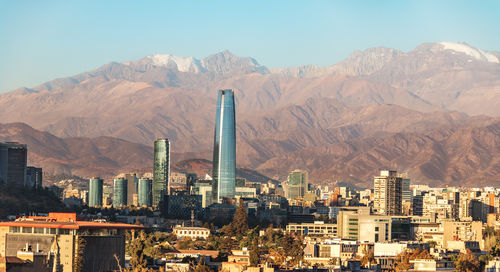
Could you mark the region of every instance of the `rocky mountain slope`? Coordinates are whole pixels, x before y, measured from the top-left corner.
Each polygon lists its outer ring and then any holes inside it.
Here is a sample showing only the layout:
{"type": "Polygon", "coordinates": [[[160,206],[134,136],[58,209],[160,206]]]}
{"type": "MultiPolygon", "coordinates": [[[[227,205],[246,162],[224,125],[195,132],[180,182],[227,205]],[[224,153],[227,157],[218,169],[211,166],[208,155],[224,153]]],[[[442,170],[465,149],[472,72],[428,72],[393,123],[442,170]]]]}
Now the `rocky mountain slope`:
{"type": "MultiPolygon", "coordinates": [[[[345,167],[343,175],[313,159],[306,163],[297,157],[312,151],[318,158],[333,155],[327,151],[336,146],[355,143],[378,143],[373,139],[389,139],[398,135],[418,137],[437,130],[479,129],[496,123],[500,112],[500,54],[481,50],[466,44],[445,43],[421,44],[409,53],[387,48],[375,48],[355,52],[344,60],[329,67],[307,66],[287,68],[269,69],[251,58],[239,57],[225,51],[200,60],[169,55],[155,55],[124,63],[109,63],[95,70],[67,78],[54,80],[33,88],[22,88],[0,96],[0,117],[3,123],[24,122],[34,127],[68,139],[84,137],[90,146],[95,137],[106,136],[127,140],[126,149],[135,150],[132,142],[150,146],[156,137],[171,138],[173,151],[184,159],[188,157],[210,159],[216,98],[216,91],[221,88],[233,88],[236,92],[238,157],[238,166],[260,170],[281,179],[293,168],[304,168],[312,172],[311,177],[320,180],[329,180],[333,176],[359,181],[374,174],[368,168],[358,173],[359,165],[375,166],[370,160],[368,148],[357,148],[349,152],[350,156],[361,156],[364,160],[352,161],[353,168],[345,167]],[[469,116],[479,114],[491,116],[469,116]]],[[[443,169],[420,171],[415,170],[426,162],[408,163],[400,156],[393,160],[380,160],[379,167],[392,167],[412,171],[421,181],[438,182],[460,182],[467,178],[463,175],[452,175],[443,169]]],[[[83,166],[109,172],[124,167],[144,167],[144,160],[137,158],[124,158],[123,162],[114,166],[103,164],[83,166]]],[[[63,156],[57,164],[64,171],[77,159],[63,156]]],[[[103,156],[99,148],[90,148],[88,155],[103,156]]],[[[494,175],[485,175],[486,182],[493,182],[494,175]]],[[[428,151],[430,156],[440,150],[428,151]]],[[[476,149],[462,151],[468,154],[476,149]]],[[[110,141],[109,145],[119,143],[110,141]]]]}

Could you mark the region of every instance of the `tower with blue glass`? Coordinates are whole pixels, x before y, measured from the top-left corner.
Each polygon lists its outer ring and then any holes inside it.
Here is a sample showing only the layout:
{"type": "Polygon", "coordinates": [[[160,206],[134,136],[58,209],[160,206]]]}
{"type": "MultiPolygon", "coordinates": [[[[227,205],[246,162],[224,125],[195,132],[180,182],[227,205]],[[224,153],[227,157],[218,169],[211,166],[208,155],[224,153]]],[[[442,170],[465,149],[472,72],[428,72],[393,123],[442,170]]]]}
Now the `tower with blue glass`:
{"type": "Polygon", "coordinates": [[[225,90],[219,90],[218,95],[215,123],[213,161],[213,168],[212,199],[212,203],[221,203],[223,198],[235,198],[236,160],[236,148],[235,113],[234,92],[229,89],[225,90]]]}

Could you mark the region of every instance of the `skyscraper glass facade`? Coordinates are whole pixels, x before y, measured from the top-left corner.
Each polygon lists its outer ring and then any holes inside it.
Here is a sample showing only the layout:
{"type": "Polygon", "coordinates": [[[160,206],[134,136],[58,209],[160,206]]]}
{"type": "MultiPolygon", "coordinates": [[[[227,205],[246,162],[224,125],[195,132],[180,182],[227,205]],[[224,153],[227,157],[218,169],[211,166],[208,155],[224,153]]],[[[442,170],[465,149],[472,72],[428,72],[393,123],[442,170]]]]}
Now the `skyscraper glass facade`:
{"type": "Polygon", "coordinates": [[[21,187],[25,185],[26,176],[27,158],[27,145],[13,142],[9,142],[5,143],[0,143],[0,183],[7,184],[10,186],[16,186],[21,187]]]}
{"type": "Polygon", "coordinates": [[[213,178],[212,201],[214,203],[220,203],[223,198],[234,198],[235,194],[236,162],[236,143],[235,120],[235,113],[234,92],[231,90],[219,90],[216,113],[214,139],[213,164],[213,178]]]}
{"type": "Polygon", "coordinates": [[[102,206],[103,196],[103,180],[99,178],[91,178],[89,182],[89,202],[88,202],[90,207],[100,207],[102,206]]]}
{"type": "Polygon", "coordinates": [[[138,183],[138,205],[142,207],[142,206],[146,206],[148,207],[152,205],[152,183],[151,179],[141,178],[138,183]]]}
{"type": "Polygon", "coordinates": [[[287,192],[287,198],[290,199],[303,198],[307,190],[308,178],[308,172],[299,170],[295,170],[290,173],[288,177],[287,192]]]}
{"type": "Polygon", "coordinates": [[[127,179],[123,178],[117,178],[119,179],[114,179],[113,190],[113,207],[119,207],[126,206],[127,204],[127,179]]]}
{"type": "Polygon", "coordinates": [[[168,139],[157,139],[154,144],[154,164],[153,183],[152,187],[153,195],[153,205],[156,206],[163,200],[164,196],[167,192],[170,169],[170,144],[168,139]]]}

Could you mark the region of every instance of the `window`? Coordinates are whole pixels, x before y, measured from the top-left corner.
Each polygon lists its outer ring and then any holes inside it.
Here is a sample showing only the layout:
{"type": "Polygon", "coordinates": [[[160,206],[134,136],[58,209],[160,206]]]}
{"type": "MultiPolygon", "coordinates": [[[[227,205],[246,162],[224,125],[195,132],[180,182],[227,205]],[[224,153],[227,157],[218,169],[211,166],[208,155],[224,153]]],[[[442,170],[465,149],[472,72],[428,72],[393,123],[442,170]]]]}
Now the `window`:
{"type": "Polygon", "coordinates": [[[32,227],[22,227],[22,233],[32,233],[32,227]]]}
{"type": "Polygon", "coordinates": [[[34,233],[43,234],[44,232],[44,228],[34,228],[34,233]]]}
{"type": "Polygon", "coordinates": [[[13,233],[19,233],[20,231],[20,227],[10,227],[10,232],[13,233]]]}

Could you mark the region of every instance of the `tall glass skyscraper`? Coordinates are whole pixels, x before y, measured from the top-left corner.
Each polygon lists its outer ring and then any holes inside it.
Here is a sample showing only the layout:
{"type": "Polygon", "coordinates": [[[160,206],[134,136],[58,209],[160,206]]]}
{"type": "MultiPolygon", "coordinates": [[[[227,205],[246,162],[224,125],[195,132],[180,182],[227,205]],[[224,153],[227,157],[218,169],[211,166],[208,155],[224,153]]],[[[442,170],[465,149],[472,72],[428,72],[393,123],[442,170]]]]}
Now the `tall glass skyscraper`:
{"type": "Polygon", "coordinates": [[[231,90],[219,90],[215,122],[214,142],[213,161],[213,172],[212,203],[220,203],[224,197],[231,198],[235,197],[236,160],[236,143],[235,120],[235,113],[234,92],[231,90]]]}
{"type": "Polygon", "coordinates": [[[88,206],[91,207],[101,207],[103,203],[103,179],[99,178],[91,178],[89,181],[89,195],[88,206]]]}
{"type": "Polygon", "coordinates": [[[118,207],[127,206],[127,186],[128,182],[127,179],[123,178],[117,178],[119,179],[114,179],[113,190],[113,207],[118,207]]]}
{"type": "Polygon", "coordinates": [[[163,199],[165,194],[168,193],[168,183],[170,171],[170,144],[168,139],[159,139],[154,142],[154,167],[152,191],[153,191],[153,206],[157,206],[163,199]]]}

